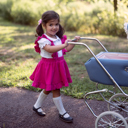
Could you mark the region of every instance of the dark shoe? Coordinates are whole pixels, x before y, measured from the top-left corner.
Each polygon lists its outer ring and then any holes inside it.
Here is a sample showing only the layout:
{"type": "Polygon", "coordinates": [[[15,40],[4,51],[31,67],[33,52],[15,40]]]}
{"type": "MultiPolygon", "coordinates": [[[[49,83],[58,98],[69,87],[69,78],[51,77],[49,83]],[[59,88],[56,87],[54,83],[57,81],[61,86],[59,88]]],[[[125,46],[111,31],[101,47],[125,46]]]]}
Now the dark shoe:
{"type": "Polygon", "coordinates": [[[59,118],[63,121],[68,123],[72,123],[73,122],[73,118],[71,117],[65,118],[64,115],[68,112],[64,113],[63,115],[59,114],[59,118]]]}
{"type": "Polygon", "coordinates": [[[39,109],[42,107],[36,108],[33,106],[33,110],[40,116],[44,116],[47,115],[43,112],[38,112],[38,108],[39,109]]]}

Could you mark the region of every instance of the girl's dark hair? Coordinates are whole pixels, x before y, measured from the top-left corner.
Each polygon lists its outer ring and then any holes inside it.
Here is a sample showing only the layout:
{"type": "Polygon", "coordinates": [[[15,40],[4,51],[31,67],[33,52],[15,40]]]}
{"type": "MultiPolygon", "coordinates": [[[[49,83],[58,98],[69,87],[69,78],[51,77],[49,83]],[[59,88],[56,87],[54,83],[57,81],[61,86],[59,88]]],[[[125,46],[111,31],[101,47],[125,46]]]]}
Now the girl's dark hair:
{"type": "MultiPolygon", "coordinates": [[[[48,23],[50,20],[57,19],[58,19],[58,22],[60,22],[60,18],[58,14],[59,13],[57,13],[54,11],[47,11],[43,13],[42,16],[42,24],[37,25],[36,31],[38,35],[38,36],[42,36],[43,33],[44,35],[44,29],[43,31],[42,25],[43,23],[45,26],[47,22],[48,23]]],[[[59,30],[56,34],[59,38],[63,38],[62,37],[64,33],[64,30],[62,26],[59,24],[59,30]]]]}

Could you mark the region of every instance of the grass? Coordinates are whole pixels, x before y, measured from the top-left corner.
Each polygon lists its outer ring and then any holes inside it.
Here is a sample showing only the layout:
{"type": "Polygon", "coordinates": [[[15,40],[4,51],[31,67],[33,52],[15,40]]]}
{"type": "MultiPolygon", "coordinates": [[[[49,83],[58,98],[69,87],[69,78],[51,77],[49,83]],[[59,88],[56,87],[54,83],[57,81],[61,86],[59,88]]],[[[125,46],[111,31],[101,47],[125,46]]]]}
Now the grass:
{"type": "MultiPolygon", "coordinates": [[[[35,29],[35,27],[24,26],[22,25],[11,23],[0,18],[0,72],[0,87],[18,87],[27,89],[35,91],[40,91],[40,89],[37,89],[31,86],[32,82],[29,78],[35,67],[41,58],[39,54],[34,51],[35,29]]],[[[86,69],[84,65],[85,62],[92,57],[91,55],[85,47],[77,45],[71,52],[65,55],[65,59],[67,62],[73,81],[68,88],[62,88],[60,91],[66,95],[69,95],[78,98],[83,98],[84,94],[91,91],[95,90],[95,83],[91,81],[90,80],[87,73],[86,69]]],[[[99,39],[102,43],[107,49],[108,51],[115,52],[128,52],[128,42],[126,39],[122,38],[100,35],[85,35],[81,33],[69,32],[64,33],[69,37],[67,38],[73,39],[75,35],[79,35],[83,37],[90,37],[99,39]]],[[[102,49],[98,44],[93,41],[89,41],[81,40],[81,42],[83,42],[87,44],[92,50],[95,54],[99,53],[102,49]]],[[[99,85],[99,89],[105,88],[112,89],[112,86],[104,85],[99,85]]],[[[94,99],[94,98],[100,100],[100,97],[97,95],[93,95],[89,96],[89,98],[94,99]]],[[[107,92],[105,96],[109,97],[110,96],[107,92]]],[[[128,89],[124,89],[128,94],[128,89]]]]}

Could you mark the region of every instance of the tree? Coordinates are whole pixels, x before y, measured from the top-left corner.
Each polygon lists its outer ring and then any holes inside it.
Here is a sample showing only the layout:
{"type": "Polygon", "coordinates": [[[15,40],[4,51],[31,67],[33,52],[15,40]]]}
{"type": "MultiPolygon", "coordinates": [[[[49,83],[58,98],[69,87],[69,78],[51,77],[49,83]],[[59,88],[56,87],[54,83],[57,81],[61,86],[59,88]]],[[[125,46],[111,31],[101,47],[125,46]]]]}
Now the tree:
{"type": "MultiPolygon", "coordinates": [[[[118,9],[118,1],[120,1],[126,5],[128,8],[128,0],[102,0],[101,1],[105,1],[105,2],[109,1],[113,3],[114,11],[115,13],[118,9]]],[[[81,1],[94,2],[100,1],[100,0],[79,0],[81,1]]]]}
{"type": "Polygon", "coordinates": [[[114,11],[115,13],[118,9],[117,4],[118,6],[117,0],[113,0],[114,2],[113,1],[114,5],[114,11]]]}

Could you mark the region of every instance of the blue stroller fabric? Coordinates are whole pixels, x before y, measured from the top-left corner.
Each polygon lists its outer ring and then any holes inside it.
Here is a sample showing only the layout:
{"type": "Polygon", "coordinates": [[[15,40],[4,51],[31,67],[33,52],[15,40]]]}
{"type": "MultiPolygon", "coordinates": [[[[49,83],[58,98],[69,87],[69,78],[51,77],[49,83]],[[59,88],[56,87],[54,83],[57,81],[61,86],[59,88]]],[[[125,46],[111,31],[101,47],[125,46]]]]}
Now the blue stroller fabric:
{"type": "MultiPolygon", "coordinates": [[[[111,54],[111,55],[115,54],[116,57],[115,59],[114,56],[110,58],[104,58],[104,55],[106,52],[102,52],[95,56],[98,58],[98,59],[109,73],[117,83],[120,86],[128,86],[128,54],[126,53],[118,53],[107,52],[108,55],[111,54]],[[123,56],[125,57],[122,59],[118,58],[118,56],[123,56]],[[98,57],[101,55],[102,55],[102,57],[98,57]],[[118,55],[117,57],[116,54],[118,55]]],[[[85,64],[85,66],[87,70],[90,80],[103,84],[110,85],[114,85],[114,83],[110,78],[108,75],[97,61],[94,57],[90,58],[85,64]]]]}

